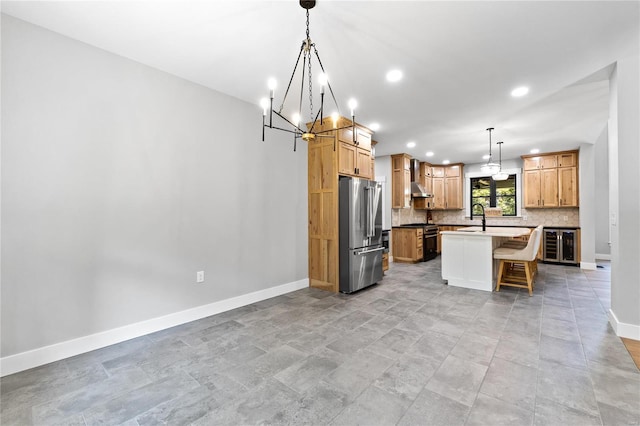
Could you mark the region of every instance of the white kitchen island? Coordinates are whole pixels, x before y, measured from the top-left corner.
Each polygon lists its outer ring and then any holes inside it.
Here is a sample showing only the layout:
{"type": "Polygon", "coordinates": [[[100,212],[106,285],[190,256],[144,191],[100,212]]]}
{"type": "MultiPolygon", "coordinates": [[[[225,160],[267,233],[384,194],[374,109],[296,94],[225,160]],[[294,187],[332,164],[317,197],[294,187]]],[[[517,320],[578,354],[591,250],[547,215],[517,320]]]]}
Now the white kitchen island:
{"type": "Polygon", "coordinates": [[[448,281],[448,285],[492,292],[495,287],[499,262],[493,259],[493,250],[501,245],[504,240],[511,238],[529,235],[531,231],[527,228],[503,227],[491,227],[484,231],[478,226],[457,229],[456,231],[441,231],[441,237],[442,245],[441,249],[442,269],[442,278],[448,281]]]}

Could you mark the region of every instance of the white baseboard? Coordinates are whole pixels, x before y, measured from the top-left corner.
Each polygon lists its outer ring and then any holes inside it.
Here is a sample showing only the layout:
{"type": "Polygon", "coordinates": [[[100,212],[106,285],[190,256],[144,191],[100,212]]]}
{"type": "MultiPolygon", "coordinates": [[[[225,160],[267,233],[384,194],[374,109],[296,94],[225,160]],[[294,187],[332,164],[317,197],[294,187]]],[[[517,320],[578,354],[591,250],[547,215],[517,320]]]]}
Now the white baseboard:
{"type": "Polygon", "coordinates": [[[640,340],[640,325],[637,325],[619,322],[614,312],[610,308],[609,313],[609,321],[617,336],[635,340],[640,340]]]}
{"type": "Polygon", "coordinates": [[[0,377],[91,351],[165,329],[200,319],[304,288],[309,287],[309,279],[301,280],[272,287],[262,290],[197,307],[94,334],[58,343],[13,355],[0,358],[0,377]]]}
{"type": "Polygon", "coordinates": [[[597,269],[597,265],[596,263],[586,262],[580,262],[580,267],[581,269],[590,270],[595,270],[597,269]]]}
{"type": "Polygon", "coordinates": [[[596,260],[611,260],[611,254],[602,254],[596,253],[595,256],[596,260]]]}

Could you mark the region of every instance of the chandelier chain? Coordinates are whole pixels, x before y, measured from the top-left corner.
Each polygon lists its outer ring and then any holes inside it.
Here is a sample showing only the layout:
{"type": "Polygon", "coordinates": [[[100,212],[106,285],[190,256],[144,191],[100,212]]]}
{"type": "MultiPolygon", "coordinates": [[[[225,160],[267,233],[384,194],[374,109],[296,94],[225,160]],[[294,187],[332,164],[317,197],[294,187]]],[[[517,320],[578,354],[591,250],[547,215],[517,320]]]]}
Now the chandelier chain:
{"type": "Polygon", "coordinates": [[[310,39],[309,22],[309,11],[307,8],[306,13],[306,37],[307,49],[305,53],[308,57],[308,68],[309,90],[309,99],[310,109],[309,111],[310,121],[314,120],[312,92],[313,89],[312,84],[312,68],[311,47],[313,46],[310,39]]]}

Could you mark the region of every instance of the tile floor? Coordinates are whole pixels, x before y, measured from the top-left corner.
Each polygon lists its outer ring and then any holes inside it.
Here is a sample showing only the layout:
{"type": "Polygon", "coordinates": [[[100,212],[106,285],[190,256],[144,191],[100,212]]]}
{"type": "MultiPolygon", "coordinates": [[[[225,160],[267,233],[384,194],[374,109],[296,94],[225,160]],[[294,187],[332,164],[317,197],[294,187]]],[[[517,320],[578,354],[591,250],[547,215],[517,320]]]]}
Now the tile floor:
{"type": "Polygon", "coordinates": [[[185,424],[208,425],[262,424],[403,425],[591,425],[640,424],[640,373],[619,338],[615,336],[608,324],[606,310],[609,305],[609,270],[582,271],[576,267],[541,265],[534,297],[510,287],[494,294],[445,286],[441,279],[438,259],[417,265],[394,264],[381,284],[350,296],[305,289],[208,318],[3,378],[1,382],[1,421],[3,425],[185,424]]]}

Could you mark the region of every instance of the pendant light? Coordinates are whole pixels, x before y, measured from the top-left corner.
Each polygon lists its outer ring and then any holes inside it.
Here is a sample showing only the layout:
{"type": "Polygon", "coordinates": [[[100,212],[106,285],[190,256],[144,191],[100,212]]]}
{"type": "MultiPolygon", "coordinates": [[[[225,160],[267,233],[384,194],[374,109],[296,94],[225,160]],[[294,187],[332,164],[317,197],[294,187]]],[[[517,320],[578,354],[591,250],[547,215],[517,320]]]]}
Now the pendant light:
{"type": "Polygon", "coordinates": [[[503,181],[509,178],[509,174],[506,173],[502,171],[501,164],[501,146],[504,142],[500,141],[502,142],[496,142],[499,147],[499,171],[493,175],[492,174],[492,179],[496,181],[503,181]]]}
{"type": "Polygon", "coordinates": [[[481,171],[490,175],[494,175],[500,171],[500,165],[492,162],[492,158],[491,145],[492,145],[491,138],[491,132],[495,129],[492,127],[486,129],[489,133],[489,157],[487,163],[481,167],[481,171]]]}

